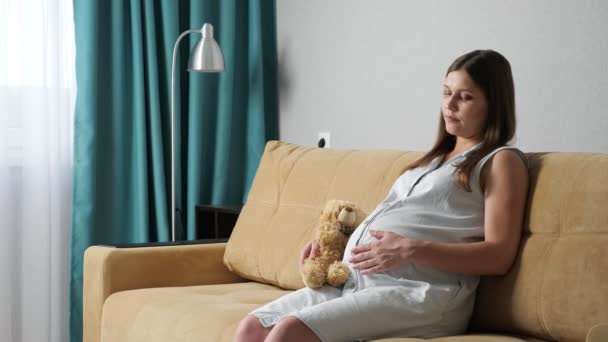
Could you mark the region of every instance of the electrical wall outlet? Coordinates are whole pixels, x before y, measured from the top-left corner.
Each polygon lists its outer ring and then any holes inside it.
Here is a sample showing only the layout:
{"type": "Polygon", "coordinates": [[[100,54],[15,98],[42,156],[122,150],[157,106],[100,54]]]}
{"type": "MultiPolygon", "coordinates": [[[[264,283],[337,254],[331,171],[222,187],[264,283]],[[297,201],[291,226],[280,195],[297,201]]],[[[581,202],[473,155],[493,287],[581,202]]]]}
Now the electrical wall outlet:
{"type": "Polygon", "coordinates": [[[331,135],[329,131],[325,131],[323,132],[318,132],[317,143],[317,147],[322,148],[330,148],[331,146],[331,135]]]}

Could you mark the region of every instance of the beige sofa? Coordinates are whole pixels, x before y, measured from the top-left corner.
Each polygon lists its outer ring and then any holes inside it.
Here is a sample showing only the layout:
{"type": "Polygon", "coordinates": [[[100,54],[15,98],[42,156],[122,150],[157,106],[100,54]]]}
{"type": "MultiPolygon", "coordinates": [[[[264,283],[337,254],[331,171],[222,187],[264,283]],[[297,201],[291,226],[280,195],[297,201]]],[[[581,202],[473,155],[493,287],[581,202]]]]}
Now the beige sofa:
{"type": "MultiPolygon", "coordinates": [[[[266,147],[246,203],[228,243],[136,248],[89,247],[85,254],[84,279],[84,342],[231,341],[238,322],[251,310],[303,286],[298,271],[298,257],[301,249],[312,236],[312,229],[326,200],[331,198],[352,200],[368,214],[383,199],[405,165],[421,153],[392,150],[346,150],[310,148],[271,140],[266,147]]],[[[485,341],[504,342],[527,341],[608,341],[608,319],[608,154],[574,153],[530,153],[531,169],[531,185],[522,241],[516,261],[506,276],[483,276],[478,289],[474,313],[466,335],[430,339],[443,342],[485,341]]],[[[412,338],[389,341],[424,341],[412,338]]]]}

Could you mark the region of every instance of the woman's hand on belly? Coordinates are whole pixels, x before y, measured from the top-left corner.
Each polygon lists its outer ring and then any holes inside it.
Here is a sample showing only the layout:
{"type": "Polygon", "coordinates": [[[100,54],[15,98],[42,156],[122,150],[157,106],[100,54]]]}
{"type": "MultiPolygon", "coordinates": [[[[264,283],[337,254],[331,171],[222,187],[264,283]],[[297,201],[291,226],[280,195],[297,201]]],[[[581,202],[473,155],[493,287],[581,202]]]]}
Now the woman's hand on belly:
{"type": "Polygon", "coordinates": [[[414,254],[421,241],[408,238],[392,232],[375,230],[370,230],[369,234],[379,240],[377,241],[357,246],[351,249],[351,256],[348,261],[351,263],[353,268],[361,271],[361,274],[365,274],[388,271],[398,268],[407,263],[413,262],[414,254]]]}

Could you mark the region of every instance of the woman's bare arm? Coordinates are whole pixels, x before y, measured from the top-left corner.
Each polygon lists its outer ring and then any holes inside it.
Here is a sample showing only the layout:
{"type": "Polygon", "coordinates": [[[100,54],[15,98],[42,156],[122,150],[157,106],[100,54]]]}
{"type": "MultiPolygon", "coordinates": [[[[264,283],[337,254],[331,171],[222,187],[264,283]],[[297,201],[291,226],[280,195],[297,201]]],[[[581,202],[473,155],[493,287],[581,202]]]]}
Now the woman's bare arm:
{"type": "Polygon", "coordinates": [[[448,271],[468,274],[489,275],[501,275],[507,273],[515,258],[520,240],[528,188],[528,172],[523,162],[515,152],[506,150],[497,153],[485,166],[485,188],[484,192],[485,200],[485,241],[470,243],[442,243],[427,241],[420,241],[412,256],[413,263],[424,264],[448,271]]]}

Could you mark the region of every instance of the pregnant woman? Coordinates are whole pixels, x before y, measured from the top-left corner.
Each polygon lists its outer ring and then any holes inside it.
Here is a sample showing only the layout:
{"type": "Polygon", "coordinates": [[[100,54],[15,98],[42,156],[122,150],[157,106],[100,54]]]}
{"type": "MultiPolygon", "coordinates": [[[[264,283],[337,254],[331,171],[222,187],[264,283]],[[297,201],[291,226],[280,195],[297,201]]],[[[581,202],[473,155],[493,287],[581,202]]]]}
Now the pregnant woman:
{"type": "MultiPolygon", "coordinates": [[[[431,150],[407,167],[391,188],[387,196],[355,230],[348,241],[343,260],[351,270],[351,277],[341,289],[326,286],[316,289],[305,288],[295,291],[253,311],[240,322],[234,341],[348,341],[398,337],[430,338],[465,333],[472,312],[479,275],[505,275],[515,258],[520,238],[528,184],[528,164],[525,154],[508,144],[515,135],[515,105],[513,80],[509,62],[500,54],[491,50],[475,50],[456,59],[448,69],[444,82],[437,140],[431,150]]],[[[318,244],[311,240],[302,252],[300,263],[318,254],[318,244]]]]}

